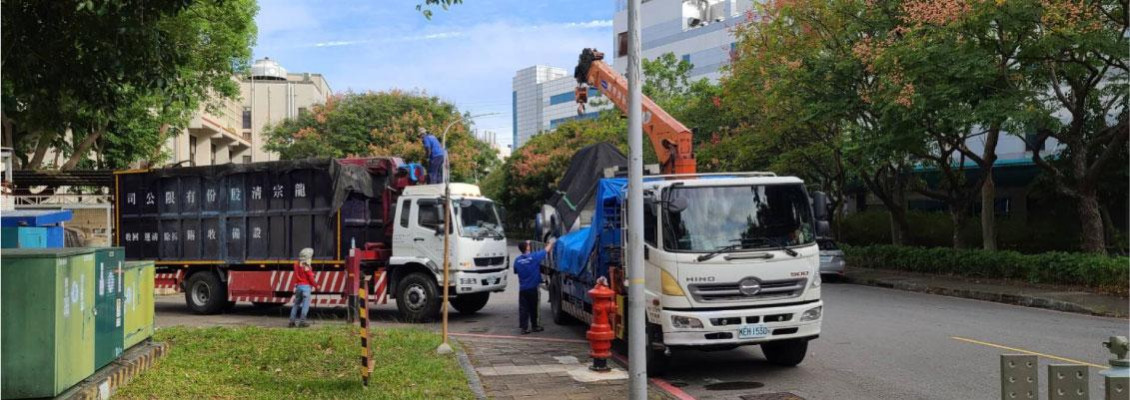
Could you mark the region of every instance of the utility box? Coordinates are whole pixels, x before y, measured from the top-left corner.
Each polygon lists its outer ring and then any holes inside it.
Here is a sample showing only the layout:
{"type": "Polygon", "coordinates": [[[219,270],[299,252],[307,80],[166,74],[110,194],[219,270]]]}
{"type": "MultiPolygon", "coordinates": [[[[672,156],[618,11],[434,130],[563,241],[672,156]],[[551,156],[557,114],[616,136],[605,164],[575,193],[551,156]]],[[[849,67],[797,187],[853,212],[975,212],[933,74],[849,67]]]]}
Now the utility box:
{"type": "Polygon", "coordinates": [[[138,261],[136,262],[126,262],[123,270],[124,300],[123,304],[124,314],[123,349],[127,349],[151,337],[154,331],[154,281],[155,273],[153,261],[138,261]]]}
{"type": "Polygon", "coordinates": [[[94,250],[88,249],[5,249],[0,256],[0,321],[0,345],[4,350],[0,363],[0,397],[7,399],[56,396],[94,373],[95,333],[95,292],[91,289],[96,278],[94,250]]]}
{"type": "Polygon", "coordinates": [[[2,248],[38,248],[53,247],[47,245],[48,240],[48,235],[47,228],[39,227],[4,227],[0,233],[2,237],[2,248]]]}
{"type": "Polygon", "coordinates": [[[109,247],[107,248],[94,248],[95,254],[95,285],[92,289],[95,293],[95,366],[96,370],[108,364],[119,357],[125,349],[124,342],[124,285],[123,281],[124,273],[124,250],[120,247],[109,247]]]}

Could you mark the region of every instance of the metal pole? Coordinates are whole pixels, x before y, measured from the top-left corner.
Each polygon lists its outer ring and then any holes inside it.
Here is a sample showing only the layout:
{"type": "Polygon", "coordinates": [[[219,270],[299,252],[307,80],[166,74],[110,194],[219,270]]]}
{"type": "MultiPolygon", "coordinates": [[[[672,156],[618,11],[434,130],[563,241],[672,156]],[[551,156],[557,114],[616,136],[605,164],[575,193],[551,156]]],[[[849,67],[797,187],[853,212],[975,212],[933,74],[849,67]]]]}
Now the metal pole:
{"type": "Polygon", "coordinates": [[[630,152],[628,207],[628,265],[629,293],[628,317],[630,398],[634,400],[645,400],[647,396],[647,342],[644,297],[643,235],[642,146],[642,95],[640,83],[641,77],[639,11],[641,0],[628,0],[628,30],[629,34],[627,79],[628,83],[628,139],[630,152]]]}
{"type": "MultiPolygon", "coordinates": [[[[444,198],[444,239],[443,262],[443,280],[442,315],[442,343],[437,349],[437,353],[444,354],[451,353],[452,349],[448,341],[449,336],[448,309],[450,258],[449,238],[451,218],[452,217],[451,208],[449,180],[450,174],[448,148],[446,144],[447,133],[452,126],[464,119],[462,115],[458,115],[456,119],[448,124],[442,132],[442,146],[445,152],[443,170],[444,198]]],[[[496,114],[498,113],[490,113],[471,116],[467,119],[496,114]]]]}

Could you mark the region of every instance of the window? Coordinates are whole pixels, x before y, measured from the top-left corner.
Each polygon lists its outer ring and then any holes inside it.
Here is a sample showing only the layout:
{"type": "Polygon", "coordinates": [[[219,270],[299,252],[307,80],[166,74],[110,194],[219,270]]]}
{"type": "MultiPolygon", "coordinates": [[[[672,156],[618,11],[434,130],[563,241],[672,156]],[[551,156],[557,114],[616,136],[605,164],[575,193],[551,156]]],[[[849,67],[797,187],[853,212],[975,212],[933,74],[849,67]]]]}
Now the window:
{"type": "Polygon", "coordinates": [[[683,56],[682,54],[681,60],[684,62],[690,63],[691,59],[689,54],[684,54],[683,56]]]}
{"type": "Polygon", "coordinates": [[[622,57],[627,56],[628,52],[628,32],[621,32],[618,35],[617,57],[622,57]]]}
{"type": "Polygon", "coordinates": [[[234,161],[238,159],[235,156],[234,152],[230,146],[228,149],[228,158],[229,162],[236,162],[234,161]]]}
{"type": "Polygon", "coordinates": [[[251,111],[250,107],[244,107],[242,114],[242,129],[252,129],[251,111]]]}
{"type": "Polygon", "coordinates": [[[197,138],[194,136],[189,136],[189,160],[195,165],[196,156],[197,142],[197,138]]]}
{"type": "Polygon", "coordinates": [[[670,199],[684,198],[688,204],[687,208],[678,212],[665,212],[665,223],[669,225],[664,238],[666,250],[675,251],[706,252],[729,248],[735,251],[811,244],[814,240],[814,224],[808,197],[800,184],[771,184],[767,185],[684,187],[670,189],[670,199]]]}
{"type": "Polygon", "coordinates": [[[216,163],[216,159],[217,147],[215,143],[211,143],[210,160],[210,164],[215,165],[216,163]]]}
{"type": "Polygon", "coordinates": [[[556,95],[550,96],[549,101],[550,99],[550,105],[554,105],[563,103],[572,102],[575,100],[575,93],[571,91],[570,92],[562,93],[556,95]]]}
{"type": "Polygon", "coordinates": [[[435,231],[440,231],[443,224],[442,211],[442,204],[435,200],[417,200],[418,214],[418,225],[435,231]]]}
{"type": "Polygon", "coordinates": [[[409,199],[402,200],[400,210],[401,214],[399,223],[401,227],[406,228],[408,227],[409,220],[410,214],[410,201],[409,199]]]}

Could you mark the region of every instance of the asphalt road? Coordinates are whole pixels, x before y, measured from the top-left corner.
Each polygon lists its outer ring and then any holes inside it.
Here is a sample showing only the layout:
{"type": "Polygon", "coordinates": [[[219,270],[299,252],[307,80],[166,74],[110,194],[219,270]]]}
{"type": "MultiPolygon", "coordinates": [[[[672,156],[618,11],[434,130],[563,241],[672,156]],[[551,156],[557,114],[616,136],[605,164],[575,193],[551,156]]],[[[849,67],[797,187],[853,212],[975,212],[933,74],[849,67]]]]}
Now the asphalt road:
{"type": "MultiPolygon", "coordinates": [[[[845,284],[828,284],[824,286],[825,310],[822,336],[810,344],[808,358],[797,368],[782,368],[767,364],[756,346],[729,351],[676,353],[671,372],[664,378],[696,398],[739,398],[743,395],[787,392],[805,399],[999,399],[999,355],[1024,351],[1040,353],[1041,386],[1047,388],[1046,364],[1065,362],[1047,356],[1105,366],[1108,354],[1101,342],[1111,335],[1130,335],[1127,320],[1088,316],[986,302],[845,284]]],[[[157,325],[245,325],[284,326],[289,308],[259,309],[240,304],[231,313],[217,316],[199,316],[188,313],[181,296],[163,296],[157,299],[157,325]]],[[[493,295],[485,309],[472,316],[454,314],[450,317],[451,333],[475,335],[517,335],[517,290],[514,284],[505,292],[493,295]]],[[[548,305],[543,302],[542,313],[547,330],[531,337],[584,340],[584,326],[555,326],[548,318],[548,305]]],[[[394,304],[376,306],[372,318],[378,326],[397,325],[394,304]]],[[[321,308],[310,311],[317,323],[340,323],[345,317],[344,309],[321,308]]],[[[1099,368],[1091,368],[1091,397],[1101,396],[1099,368]]],[[[421,325],[438,330],[439,324],[421,325]]]]}

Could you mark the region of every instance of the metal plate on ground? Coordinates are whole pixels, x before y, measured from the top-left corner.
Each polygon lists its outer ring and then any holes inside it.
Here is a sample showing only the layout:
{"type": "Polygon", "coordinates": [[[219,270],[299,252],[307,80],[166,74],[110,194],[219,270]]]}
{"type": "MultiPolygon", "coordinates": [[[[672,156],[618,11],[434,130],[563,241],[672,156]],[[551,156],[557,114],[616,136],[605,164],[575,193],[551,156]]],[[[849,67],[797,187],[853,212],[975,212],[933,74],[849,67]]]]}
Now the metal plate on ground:
{"type": "Polygon", "coordinates": [[[785,392],[776,392],[778,393],[773,393],[750,395],[746,395],[740,396],[740,399],[745,400],[806,400],[801,397],[791,393],[785,392]]]}
{"type": "Polygon", "coordinates": [[[1038,358],[1034,355],[1003,354],[1000,359],[1001,367],[1001,399],[1038,399],[1038,358]]]}

